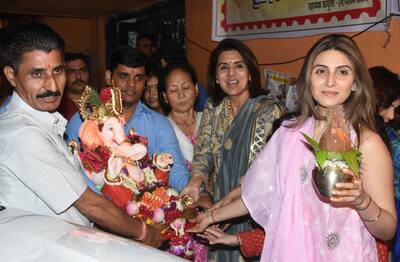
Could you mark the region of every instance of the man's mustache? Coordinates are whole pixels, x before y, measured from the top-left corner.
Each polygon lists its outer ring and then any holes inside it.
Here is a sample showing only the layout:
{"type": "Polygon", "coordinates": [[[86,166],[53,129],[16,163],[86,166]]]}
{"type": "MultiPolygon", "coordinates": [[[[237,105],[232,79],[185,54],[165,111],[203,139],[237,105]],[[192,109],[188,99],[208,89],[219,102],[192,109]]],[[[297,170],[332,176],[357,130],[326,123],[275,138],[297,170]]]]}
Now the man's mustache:
{"type": "Polygon", "coordinates": [[[39,94],[35,97],[38,98],[44,98],[54,96],[61,96],[61,92],[59,91],[53,91],[55,92],[48,90],[47,91],[41,94],[39,94]]]}
{"type": "Polygon", "coordinates": [[[87,85],[87,83],[85,81],[81,80],[77,79],[79,80],[77,80],[71,84],[74,85],[79,85],[77,84],[82,85],[87,85]]]}

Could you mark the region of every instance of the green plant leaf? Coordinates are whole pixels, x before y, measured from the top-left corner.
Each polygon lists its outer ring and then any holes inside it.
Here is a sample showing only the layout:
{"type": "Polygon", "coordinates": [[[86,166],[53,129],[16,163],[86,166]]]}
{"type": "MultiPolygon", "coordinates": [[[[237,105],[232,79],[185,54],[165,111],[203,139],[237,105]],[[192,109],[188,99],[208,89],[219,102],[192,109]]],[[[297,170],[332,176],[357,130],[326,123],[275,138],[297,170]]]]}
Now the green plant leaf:
{"type": "Polygon", "coordinates": [[[319,143],[315,140],[307,135],[308,134],[302,133],[303,136],[311,146],[315,152],[319,151],[320,149],[319,143]]]}
{"type": "Polygon", "coordinates": [[[342,157],[341,153],[335,152],[327,152],[327,159],[332,160],[344,160],[343,155],[342,157]]]}
{"type": "Polygon", "coordinates": [[[324,150],[319,150],[315,152],[315,154],[316,160],[318,164],[321,169],[323,168],[325,163],[327,159],[328,152],[324,150]]]}
{"type": "Polygon", "coordinates": [[[357,177],[358,174],[359,164],[359,160],[361,156],[361,152],[359,152],[359,151],[354,149],[349,151],[343,152],[341,154],[343,158],[348,165],[352,171],[357,177]]]}

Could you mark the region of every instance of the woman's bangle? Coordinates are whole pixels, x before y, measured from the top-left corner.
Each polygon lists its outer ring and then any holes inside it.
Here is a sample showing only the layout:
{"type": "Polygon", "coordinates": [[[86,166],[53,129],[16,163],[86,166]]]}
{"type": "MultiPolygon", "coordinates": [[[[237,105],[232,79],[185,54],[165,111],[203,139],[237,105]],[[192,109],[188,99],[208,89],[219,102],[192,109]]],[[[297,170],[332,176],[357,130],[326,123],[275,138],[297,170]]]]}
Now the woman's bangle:
{"type": "Polygon", "coordinates": [[[147,234],[147,224],[143,221],[142,220],[142,225],[141,232],[140,236],[135,239],[138,241],[143,241],[145,238],[147,234]]]}
{"type": "Polygon", "coordinates": [[[242,245],[242,244],[239,233],[236,234],[239,247],[243,246],[242,245]]]}
{"type": "Polygon", "coordinates": [[[368,207],[369,209],[369,207],[371,204],[372,200],[371,196],[369,196],[369,200],[368,204],[364,207],[362,208],[356,207],[356,210],[363,211],[361,210],[366,210],[368,207]]]}
{"type": "Polygon", "coordinates": [[[365,194],[364,194],[360,195],[360,196],[356,198],[356,200],[360,199],[362,200],[358,203],[355,203],[354,206],[359,206],[360,205],[364,202],[365,194]]]}
{"type": "Polygon", "coordinates": [[[361,219],[365,222],[367,222],[371,223],[377,221],[380,217],[382,212],[382,208],[380,206],[379,209],[378,213],[376,217],[372,219],[363,219],[363,218],[361,219]]]}

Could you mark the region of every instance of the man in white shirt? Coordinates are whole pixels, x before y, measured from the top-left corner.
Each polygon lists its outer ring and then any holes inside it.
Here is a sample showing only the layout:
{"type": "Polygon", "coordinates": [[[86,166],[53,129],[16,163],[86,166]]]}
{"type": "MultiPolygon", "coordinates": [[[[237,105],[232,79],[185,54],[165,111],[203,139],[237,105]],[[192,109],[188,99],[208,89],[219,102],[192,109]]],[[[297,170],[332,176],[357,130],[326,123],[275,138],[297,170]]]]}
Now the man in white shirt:
{"type": "Polygon", "coordinates": [[[0,205],[23,209],[36,214],[52,216],[71,222],[83,225],[90,225],[89,219],[108,231],[137,240],[149,245],[158,247],[161,243],[161,238],[159,230],[129,216],[112,204],[108,199],[96,194],[88,188],[79,171],[79,164],[67,147],[63,140],[66,121],[56,110],[60,103],[66,80],[64,69],[64,40],[48,26],[33,23],[21,27],[15,30],[8,36],[2,50],[5,76],[14,88],[14,93],[5,113],[0,116],[0,205]]]}

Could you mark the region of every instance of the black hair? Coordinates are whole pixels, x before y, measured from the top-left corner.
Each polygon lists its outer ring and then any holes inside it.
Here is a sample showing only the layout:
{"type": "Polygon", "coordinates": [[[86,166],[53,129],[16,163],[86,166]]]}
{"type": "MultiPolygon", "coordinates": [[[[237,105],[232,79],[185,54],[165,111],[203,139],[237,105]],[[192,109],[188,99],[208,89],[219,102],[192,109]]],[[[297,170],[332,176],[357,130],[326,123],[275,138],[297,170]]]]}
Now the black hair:
{"type": "Polygon", "coordinates": [[[217,47],[212,51],[210,58],[208,69],[208,83],[211,91],[213,89],[212,96],[212,102],[214,106],[218,106],[226,95],[222,89],[219,84],[216,84],[216,73],[218,60],[221,54],[226,51],[237,51],[242,57],[247,68],[251,78],[251,83],[249,80],[249,93],[251,98],[256,97],[260,95],[267,95],[269,92],[261,87],[261,78],[258,66],[258,62],[255,56],[249,48],[239,40],[231,39],[228,38],[221,41],[217,47]]]}
{"type": "MultiPolygon", "coordinates": [[[[160,104],[163,109],[167,114],[171,111],[171,107],[169,103],[168,104],[165,98],[165,96],[167,87],[166,86],[166,80],[172,71],[177,70],[181,70],[187,74],[188,74],[194,86],[197,84],[197,77],[195,72],[193,68],[188,64],[171,64],[164,68],[161,72],[159,76],[158,89],[158,96],[160,104]]],[[[197,98],[194,106],[195,107],[197,102],[197,98]]]]}
{"type": "Polygon", "coordinates": [[[85,63],[90,76],[91,68],[91,60],[90,56],[80,52],[81,53],[67,53],[66,52],[64,61],[67,62],[77,60],[81,60],[85,62],[85,63]]]}
{"type": "Polygon", "coordinates": [[[2,56],[4,65],[10,66],[17,75],[19,67],[22,62],[22,57],[25,53],[37,50],[44,51],[48,53],[54,50],[57,50],[61,52],[62,58],[64,58],[65,43],[62,37],[51,28],[46,25],[38,23],[28,23],[30,24],[25,24],[14,29],[6,38],[2,50],[2,56]]]}
{"type": "MultiPolygon", "coordinates": [[[[387,108],[391,107],[393,102],[400,97],[400,81],[397,75],[385,67],[381,66],[376,66],[368,69],[371,76],[377,99],[377,110],[379,113],[379,108],[387,109],[387,108]]],[[[399,106],[395,108],[394,114],[394,118],[389,124],[396,130],[400,129],[400,108],[399,106]]]]}
{"type": "Polygon", "coordinates": [[[377,97],[377,102],[378,107],[388,108],[396,99],[400,97],[400,81],[395,73],[392,72],[386,68],[382,66],[376,66],[368,69],[373,81],[374,87],[377,97]]]}
{"type": "Polygon", "coordinates": [[[160,76],[162,69],[159,67],[153,67],[149,72],[148,71],[146,75],[148,80],[149,79],[152,77],[157,77],[158,80],[160,77],[160,76]]]}
{"type": "Polygon", "coordinates": [[[77,60],[81,60],[85,62],[87,66],[89,66],[89,62],[90,58],[88,55],[81,53],[66,53],[65,56],[64,62],[65,60],[65,62],[77,60]]]}
{"type": "Polygon", "coordinates": [[[146,67],[146,61],[145,57],[141,54],[137,52],[136,52],[134,48],[128,45],[124,46],[121,46],[117,48],[111,53],[110,62],[108,69],[112,72],[119,66],[117,65],[124,65],[128,67],[134,68],[141,67],[146,67]]]}

